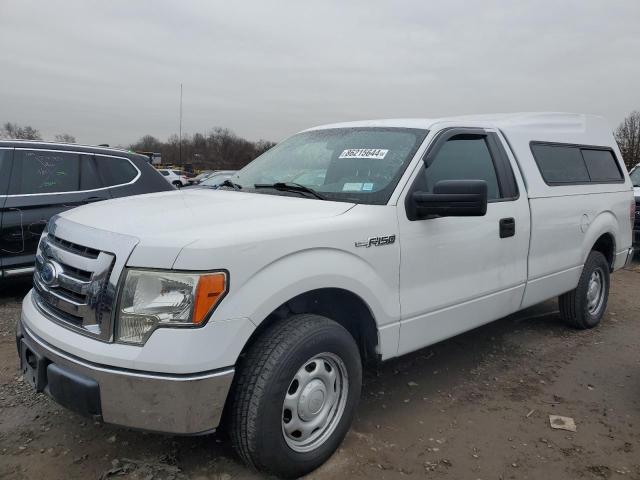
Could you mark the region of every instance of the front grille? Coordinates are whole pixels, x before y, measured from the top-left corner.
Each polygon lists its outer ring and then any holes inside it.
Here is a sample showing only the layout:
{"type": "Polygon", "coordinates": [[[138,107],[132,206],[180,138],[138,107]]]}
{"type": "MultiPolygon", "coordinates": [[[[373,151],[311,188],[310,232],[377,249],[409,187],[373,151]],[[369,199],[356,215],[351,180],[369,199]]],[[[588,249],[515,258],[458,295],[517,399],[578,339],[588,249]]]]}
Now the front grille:
{"type": "Polygon", "coordinates": [[[36,287],[35,298],[36,304],[43,310],[48,314],[48,316],[67,323],[76,327],[81,328],[83,321],[82,317],[76,316],[68,313],[58,308],[51,305],[41,296],[40,292],[36,287]]]}
{"type": "MultiPolygon", "coordinates": [[[[64,263],[58,262],[66,281],[60,282],[54,287],[48,288],[72,301],[78,303],[87,303],[87,298],[86,289],[82,287],[91,281],[92,275],[92,271],[83,270],[64,263]]],[[[36,271],[40,271],[47,258],[41,255],[36,258],[36,271]]]]}
{"type": "Polygon", "coordinates": [[[80,281],[86,281],[91,279],[92,273],[91,271],[84,270],[67,265],[62,265],[64,269],[65,273],[71,276],[80,281]]]}
{"type": "Polygon", "coordinates": [[[77,330],[86,335],[95,337],[107,341],[111,339],[111,312],[113,308],[114,292],[108,292],[109,279],[115,260],[115,255],[63,239],[58,236],[49,234],[42,237],[36,257],[36,266],[34,275],[35,303],[45,315],[64,326],[77,330]]]}
{"type": "Polygon", "coordinates": [[[87,303],[87,294],[79,294],[67,288],[61,286],[57,287],[58,293],[69,301],[77,303],[87,303]]]}
{"type": "Polygon", "coordinates": [[[48,238],[49,242],[67,251],[83,256],[83,257],[95,259],[99,257],[100,251],[89,247],[82,246],[72,242],[65,240],[53,235],[49,235],[48,238]]]}

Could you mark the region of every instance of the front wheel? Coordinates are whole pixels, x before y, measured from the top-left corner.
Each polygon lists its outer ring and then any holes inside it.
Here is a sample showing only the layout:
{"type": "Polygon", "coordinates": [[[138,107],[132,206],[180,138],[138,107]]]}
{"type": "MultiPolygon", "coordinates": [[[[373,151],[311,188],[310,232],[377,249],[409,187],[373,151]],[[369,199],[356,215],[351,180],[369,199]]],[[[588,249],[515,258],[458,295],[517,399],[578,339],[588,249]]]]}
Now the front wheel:
{"type": "Polygon", "coordinates": [[[591,251],[586,261],[576,289],[559,297],[559,305],[561,316],[570,326],[580,329],[588,329],[597,326],[603,317],[607,306],[610,282],[609,273],[609,265],[604,255],[596,251],[591,251]]]}
{"type": "Polygon", "coordinates": [[[362,368],[358,348],[353,338],[345,328],[330,319],[316,315],[305,314],[292,316],[273,325],[261,335],[240,360],[232,394],[230,413],[230,433],[235,448],[242,459],[256,469],[289,478],[298,477],[310,472],[326,461],[339,446],[348,430],[360,395],[362,368]]]}

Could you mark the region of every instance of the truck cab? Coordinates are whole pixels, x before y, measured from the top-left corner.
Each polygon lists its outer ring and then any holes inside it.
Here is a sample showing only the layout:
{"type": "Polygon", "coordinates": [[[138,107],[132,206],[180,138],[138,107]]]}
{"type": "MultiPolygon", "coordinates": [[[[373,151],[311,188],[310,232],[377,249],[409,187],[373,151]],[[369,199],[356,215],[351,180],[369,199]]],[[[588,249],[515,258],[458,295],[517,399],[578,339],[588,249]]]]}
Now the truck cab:
{"type": "Polygon", "coordinates": [[[112,200],[71,210],[52,218],[39,243],[33,290],[26,296],[16,338],[23,372],[38,391],[45,391],[63,405],[109,423],[159,432],[198,434],[214,431],[224,421],[239,456],[254,468],[286,477],[298,477],[321,465],[337,448],[347,432],[359,400],[363,366],[411,352],[557,296],[562,317],[574,329],[594,328],[606,311],[610,274],[630,262],[635,208],[633,188],[610,130],[603,118],[577,114],[535,113],[428,119],[382,120],[334,124],[305,130],[281,143],[235,174],[218,190],[194,189],[112,200]]]}

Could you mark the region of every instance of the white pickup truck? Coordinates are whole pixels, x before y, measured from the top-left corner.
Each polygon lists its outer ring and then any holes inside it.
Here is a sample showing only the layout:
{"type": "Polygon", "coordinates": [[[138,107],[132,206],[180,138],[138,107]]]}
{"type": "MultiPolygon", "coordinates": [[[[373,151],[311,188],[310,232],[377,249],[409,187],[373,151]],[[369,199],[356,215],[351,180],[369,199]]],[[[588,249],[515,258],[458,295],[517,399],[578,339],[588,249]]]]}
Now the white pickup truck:
{"type": "Polygon", "coordinates": [[[26,297],[16,335],[23,373],[38,391],[44,391],[66,407],[113,424],[146,430],[199,435],[224,424],[241,458],[254,468],[286,477],[299,476],[319,466],[336,450],[349,428],[360,395],[363,362],[382,361],[411,352],[558,295],[562,317],[575,329],[595,327],[606,310],[610,274],[630,261],[635,203],[631,184],[609,126],[601,118],[587,115],[546,113],[432,119],[368,121],[330,125],[306,130],[277,145],[233,176],[218,190],[174,191],[113,200],[74,209],[52,218],[40,241],[33,289],[26,297]],[[297,183],[309,171],[312,185],[297,183]]]}

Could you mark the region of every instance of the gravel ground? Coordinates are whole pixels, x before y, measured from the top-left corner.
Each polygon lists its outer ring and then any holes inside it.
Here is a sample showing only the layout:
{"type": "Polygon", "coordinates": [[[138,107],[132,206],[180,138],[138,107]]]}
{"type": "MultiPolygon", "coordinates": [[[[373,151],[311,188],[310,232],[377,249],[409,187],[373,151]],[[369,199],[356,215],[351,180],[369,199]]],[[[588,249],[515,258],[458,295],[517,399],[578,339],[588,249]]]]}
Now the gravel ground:
{"type": "MultiPolygon", "coordinates": [[[[608,311],[601,327],[581,333],[562,326],[554,300],[468,333],[366,371],[361,406],[356,419],[342,447],[325,466],[309,476],[315,479],[378,478],[523,479],[640,479],[640,321],[640,264],[635,264],[631,269],[614,274],[608,311]],[[550,428],[549,415],[572,416],[577,427],[576,433],[550,428]]],[[[98,479],[102,478],[161,479],[221,479],[261,477],[240,465],[224,435],[177,437],[148,434],[96,423],[64,410],[42,394],[35,394],[19,377],[13,331],[20,312],[19,299],[28,291],[28,284],[8,285],[0,294],[0,479],[98,479]]]]}

